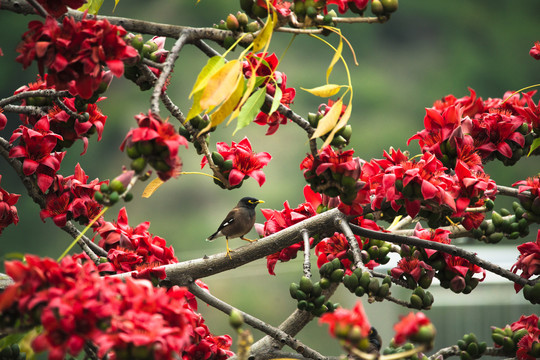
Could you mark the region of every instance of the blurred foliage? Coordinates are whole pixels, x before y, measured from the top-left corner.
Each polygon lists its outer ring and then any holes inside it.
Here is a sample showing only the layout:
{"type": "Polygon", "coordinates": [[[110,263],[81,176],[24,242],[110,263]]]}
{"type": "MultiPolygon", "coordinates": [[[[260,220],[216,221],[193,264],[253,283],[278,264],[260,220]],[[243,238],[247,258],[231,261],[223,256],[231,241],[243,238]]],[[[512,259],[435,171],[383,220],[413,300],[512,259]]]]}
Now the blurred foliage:
{"type": "MultiPolygon", "coordinates": [[[[418,0],[401,2],[399,9],[386,24],[339,26],[354,48],[359,63],[356,67],[349,51],[343,51],[351,70],[354,89],[354,111],[350,121],[354,130],[351,147],[364,159],[381,158],[383,150],[392,147],[405,149],[407,139],[423,127],[424,107],[430,107],[435,100],[449,94],[460,97],[468,94],[467,86],[473,88],[483,98],[502,97],[503,93],[537,83],[540,64],[528,55],[529,49],[538,38],[538,17],[540,2],[530,0],[516,3],[502,0],[482,1],[439,1],[418,0]]],[[[265,128],[254,124],[232,136],[233,127],[220,127],[211,137],[211,146],[217,141],[240,141],[245,135],[250,138],[255,151],[269,151],[274,158],[266,169],[267,183],[261,188],[251,179],[239,190],[225,191],[214,185],[209,178],[186,174],[170,181],[148,200],[138,198],[145,184],[138,184],[134,191],[136,199],[127,206],[131,226],[151,221],[150,232],[165,238],[174,248],[180,261],[224,251],[226,245],[220,241],[209,243],[203,241],[216,227],[227,210],[241,197],[248,195],[266,200],[265,207],[279,209],[287,199],[293,207],[302,202],[304,182],[298,167],[308,149],[305,133],[292,124],[281,127],[275,135],[264,136],[265,128]]],[[[88,153],[80,158],[81,145],[65,158],[61,172],[65,175],[72,174],[75,164],[79,161],[90,178],[115,178],[128,158],[117,150],[128,129],[136,124],[132,116],[149,108],[149,92],[142,93],[124,79],[114,79],[106,99],[99,104],[108,119],[101,144],[91,138],[88,153]]],[[[246,266],[205,280],[217,296],[228,294],[224,300],[263,319],[273,319],[272,325],[277,325],[283,320],[274,314],[277,308],[280,316],[295,308],[287,292],[288,283],[300,279],[301,261],[277,265],[277,277],[268,276],[264,260],[246,266]]],[[[284,53],[292,35],[277,32],[270,49],[280,57],[285,53],[279,68],[287,75],[287,84],[298,89],[293,110],[305,117],[308,112],[315,112],[322,100],[300,90],[324,84],[326,68],[334,54],[328,47],[314,38],[299,35],[284,53]]],[[[56,258],[72,240],[49,221],[41,223],[38,207],[25,196],[25,191],[5,162],[1,162],[2,187],[11,192],[24,194],[18,204],[20,223],[4,230],[0,242],[0,256],[12,252],[28,252],[56,258]]],[[[100,14],[140,18],[144,20],[191,26],[210,26],[240,9],[238,1],[154,1],[122,0],[112,14],[113,1],[106,1],[100,14]]],[[[0,11],[1,47],[5,55],[0,58],[0,97],[10,96],[17,87],[35,80],[35,65],[26,71],[15,60],[15,48],[31,17],[0,11]]],[[[180,54],[168,92],[186,114],[191,102],[188,95],[197,74],[207,59],[196,48],[188,47],[180,54]]],[[[537,159],[524,159],[510,169],[498,164],[489,164],[487,170],[498,183],[507,185],[531,175],[531,164],[537,164],[537,159]]],[[[391,325],[404,310],[393,308],[391,304],[375,304],[366,307],[371,321],[387,341],[391,335],[391,325]]],[[[200,311],[214,313],[207,321],[215,334],[230,332],[223,316],[202,306],[200,311]]],[[[198,171],[201,158],[192,149],[180,149],[185,171],[198,171]]],[[[313,323],[301,338],[309,345],[315,346],[328,331],[313,323]]],[[[346,83],[346,75],[341,66],[337,64],[332,75],[332,83],[346,83]]],[[[10,124],[0,135],[6,138],[19,124],[16,116],[9,114],[10,124]]],[[[347,307],[357,301],[349,295],[338,293],[336,299],[347,307]]],[[[328,353],[339,353],[337,343],[324,341],[328,353]]],[[[108,220],[116,219],[119,205],[105,215],[108,220]]],[[[437,339],[439,346],[451,344],[453,339],[437,339]]],[[[408,149],[413,154],[419,151],[415,141],[408,149]]],[[[325,39],[337,45],[336,35],[325,39]]],[[[231,247],[244,245],[233,239],[231,247]]],[[[168,38],[167,48],[174,42],[168,38]]],[[[468,331],[479,331],[469,326],[468,331]]]]}

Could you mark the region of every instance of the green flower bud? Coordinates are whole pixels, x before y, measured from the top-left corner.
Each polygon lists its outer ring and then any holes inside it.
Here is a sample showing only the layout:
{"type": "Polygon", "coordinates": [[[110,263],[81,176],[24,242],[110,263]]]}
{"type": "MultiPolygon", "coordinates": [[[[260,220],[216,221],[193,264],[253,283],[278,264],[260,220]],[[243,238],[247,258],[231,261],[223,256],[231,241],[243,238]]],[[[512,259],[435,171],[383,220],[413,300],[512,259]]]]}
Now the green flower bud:
{"type": "Polygon", "coordinates": [[[233,14],[229,14],[226,19],[226,24],[228,29],[232,31],[235,31],[239,29],[240,25],[238,19],[233,14]]]}
{"type": "Polygon", "coordinates": [[[296,299],[296,294],[299,289],[299,285],[293,282],[293,283],[290,284],[289,288],[290,294],[292,298],[296,299]]]}
{"type": "Polygon", "coordinates": [[[313,284],[310,278],[306,277],[307,276],[302,276],[302,277],[300,280],[299,286],[300,290],[301,290],[307,294],[309,294],[312,292],[313,288],[313,284]]]}
{"type": "Polygon", "coordinates": [[[244,321],[244,319],[242,313],[236,309],[232,309],[232,310],[229,316],[229,323],[234,329],[238,329],[243,325],[244,321]]]}
{"type": "Polygon", "coordinates": [[[384,10],[386,13],[390,13],[395,12],[398,8],[398,0],[381,0],[384,10]]]}
{"type": "Polygon", "coordinates": [[[374,15],[379,16],[384,14],[384,8],[380,0],[373,0],[371,4],[371,10],[374,15]]]}

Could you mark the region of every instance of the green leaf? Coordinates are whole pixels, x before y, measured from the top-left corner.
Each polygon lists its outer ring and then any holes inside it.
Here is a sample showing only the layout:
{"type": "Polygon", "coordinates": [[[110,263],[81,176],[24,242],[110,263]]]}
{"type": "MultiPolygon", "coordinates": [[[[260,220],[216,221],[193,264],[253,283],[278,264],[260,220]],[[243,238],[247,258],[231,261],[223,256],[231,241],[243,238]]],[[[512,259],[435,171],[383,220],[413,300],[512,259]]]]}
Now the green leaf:
{"type": "Polygon", "coordinates": [[[281,102],[282,96],[282,91],[276,84],[275,91],[272,104],[270,110],[268,114],[270,115],[276,111],[279,106],[281,102]]]}
{"type": "Polygon", "coordinates": [[[534,139],[530,147],[530,150],[527,156],[529,157],[532,153],[534,151],[538,148],[540,147],[540,138],[535,138],[537,139],[534,139]]]}
{"type": "Polygon", "coordinates": [[[266,88],[260,88],[250,96],[242,107],[238,116],[237,126],[233,134],[233,135],[239,130],[245,127],[251,123],[258,113],[264,102],[266,93],[266,88]]]}
{"type": "Polygon", "coordinates": [[[195,93],[205,88],[211,76],[221,68],[225,64],[225,60],[220,56],[214,56],[208,60],[207,64],[203,67],[197,78],[197,79],[189,96],[190,99],[195,93]]]}
{"type": "MultiPolygon", "coordinates": [[[[78,9],[78,11],[84,12],[84,11],[88,10],[88,13],[92,15],[97,15],[102,5],[104,0],[88,0],[85,4],[78,9]]],[[[118,1],[120,0],[116,0],[115,3],[115,8],[118,1]]]]}

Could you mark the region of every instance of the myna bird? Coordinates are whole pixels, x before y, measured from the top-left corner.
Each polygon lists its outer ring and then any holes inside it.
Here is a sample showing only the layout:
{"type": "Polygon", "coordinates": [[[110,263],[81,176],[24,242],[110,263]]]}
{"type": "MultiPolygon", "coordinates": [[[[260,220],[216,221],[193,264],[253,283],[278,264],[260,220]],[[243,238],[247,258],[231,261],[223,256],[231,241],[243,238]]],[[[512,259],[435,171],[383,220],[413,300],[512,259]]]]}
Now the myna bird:
{"type": "Polygon", "coordinates": [[[215,233],[209,236],[206,240],[211,241],[218,237],[225,236],[226,238],[227,255],[230,257],[230,251],[228,244],[229,239],[240,237],[243,240],[251,242],[255,241],[243,237],[253,228],[256,218],[255,207],[260,203],[264,203],[264,201],[251,197],[243,197],[238,203],[227,215],[220,225],[215,233]]]}

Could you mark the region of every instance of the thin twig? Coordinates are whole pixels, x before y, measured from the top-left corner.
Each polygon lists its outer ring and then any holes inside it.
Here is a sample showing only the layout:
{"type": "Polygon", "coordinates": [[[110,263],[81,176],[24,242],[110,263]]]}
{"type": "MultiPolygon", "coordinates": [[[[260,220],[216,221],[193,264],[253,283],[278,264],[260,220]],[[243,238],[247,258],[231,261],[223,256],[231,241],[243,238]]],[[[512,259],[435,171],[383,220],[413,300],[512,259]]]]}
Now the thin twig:
{"type": "Polygon", "coordinates": [[[188,40],[190,36],[189,31],[182,31],[179,37],[172,48],[167,57],[162,70],[159,77],[154,85],[154,90],[150,99],[151,103],[151,110],[154,114],[159,115],[159,99],[167,80],[173,69],[180,52],[188,40]]]}

